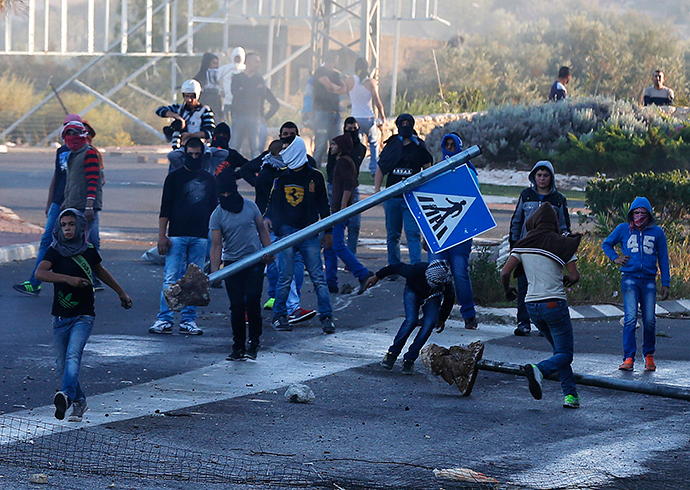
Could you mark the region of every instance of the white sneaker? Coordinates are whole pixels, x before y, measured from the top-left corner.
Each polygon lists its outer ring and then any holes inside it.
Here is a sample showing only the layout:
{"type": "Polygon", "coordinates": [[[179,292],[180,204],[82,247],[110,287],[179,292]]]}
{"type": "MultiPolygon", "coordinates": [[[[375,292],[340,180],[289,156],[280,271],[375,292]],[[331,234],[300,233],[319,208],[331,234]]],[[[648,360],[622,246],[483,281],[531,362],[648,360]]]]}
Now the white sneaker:
{"type": "Polygon", "coordinates": [[[171,323],[165,321],[157,320],[148,330],[149,333],[158,334],[172,334],[172,330],[173,326],[171,323]]]}
{"type": "Polygon", "coordinates": [[[204,331],[200,329],[194,321],[185,321],[180,324],[179,331],[182,333],[190,335],[202,335],[204,331]]]}

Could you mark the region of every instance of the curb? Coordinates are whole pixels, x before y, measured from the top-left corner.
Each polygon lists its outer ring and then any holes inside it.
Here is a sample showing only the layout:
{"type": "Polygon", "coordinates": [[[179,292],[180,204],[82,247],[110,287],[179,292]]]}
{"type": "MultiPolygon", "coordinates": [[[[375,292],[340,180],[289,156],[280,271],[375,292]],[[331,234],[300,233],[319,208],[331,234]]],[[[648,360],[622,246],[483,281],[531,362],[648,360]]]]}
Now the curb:
{"type": "Polygon", "coordinates": [[[14,261],[18,261],[37,258],[40,242],[20,244],[0,247],[0,264],[6,263],[14,261]]]}

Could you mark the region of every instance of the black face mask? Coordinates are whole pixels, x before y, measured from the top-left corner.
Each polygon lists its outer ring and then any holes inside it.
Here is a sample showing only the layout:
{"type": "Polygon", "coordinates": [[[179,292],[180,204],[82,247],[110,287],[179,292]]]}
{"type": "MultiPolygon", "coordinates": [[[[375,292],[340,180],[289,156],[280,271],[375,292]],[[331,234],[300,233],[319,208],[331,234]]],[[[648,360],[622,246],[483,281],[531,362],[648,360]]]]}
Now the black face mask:
{"type": "Polygon", "coordinates": [[[224,149],[228,149],[229,148],[229,144],[230,138],[226,135],[217,135],[219,136],[215,136],[212,142],[212,146],[224,149]]]}
{"type": "Polygon", "coordinates": [[[296,137],[296,135],[292,135],[288,136],[282,137],[280,139],[283,143],[288,145],[292,143],[296,137]]]}
{"type": "Polygon", "coordinates": [[[202,165],[203,158],[203,154],[197,158],[193,158],[187,154],[185,156],[185,167],[189,170],[193,172],[199,171],[201,169],[202,165]]]}
{"type": "Polygon", "coordinates": [[[357,144],[360,140],[359,135],[359,130],[347,130],[349,131],[345,131],[345,133],[350,135],[353,142],[353,145],[357,144]]]}
{"type": "Polygon", "coordinates": [[[403,138],[411,138],[413,134],[413,127],[411,126],[402,126],[398,128],[399,135],[403,138]]]}
{"type": "Polygon", "coordinates": [[[235,214],[241,213],[244,204],[244,200],[240,194],[235,191],[228,196],[219,195],[218,197],[221,208],[235,214]]]}

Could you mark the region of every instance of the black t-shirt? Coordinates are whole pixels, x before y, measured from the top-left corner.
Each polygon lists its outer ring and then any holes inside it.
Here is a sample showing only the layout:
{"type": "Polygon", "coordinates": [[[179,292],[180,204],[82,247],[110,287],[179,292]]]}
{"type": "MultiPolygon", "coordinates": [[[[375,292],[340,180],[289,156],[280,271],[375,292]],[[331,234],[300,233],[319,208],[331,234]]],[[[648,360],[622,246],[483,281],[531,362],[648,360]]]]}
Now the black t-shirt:
{"type": "Polygon", "coordinates": [[[210,216],[217,205],[215,178],[209,173],[204,170],[192,172],[183,167],[169,174],[165,179],[161,204],[160,217],[169,218],[168,235],[176,237],[180,236],[204,238],[208,238],[210,216]]]}
{"type": "Polygon", "coordinates": [[[314,110],[333,112],[339,112],[340,95],[328,92],[324,86],[319,81],[320,78],[324,76],[328,77],[330,81],[336,85],[342,85],[340,74],[337,70],[330,70],[322,66],[315,71],[313,77],[313,102],[314,110]]]}
{"type": "Polygon", "coordinates": [[[433,163],[433,159],[427,150],[414,143],[410,143],[402,147],[402,156],[397,165],[388,174],[386,186],[389,187],[415,174],[420,172],[425,165],[433,163]]]}
{"type": "MultiPolygon", "coordinates": [[[[71,318],[83,315],[95,316],[93,288],[89,286],[77,288],[71,286],[66,283],[54,283],[54,293],[52,309],[52,315],[57,316],[71,318]]],[[[93,281],[94,277],[89,277],[82,267],[71,257],[64,257],[51,246],[47,251],[43,260],[50,262],[52,271],[59,274],[83,278],[93,281]]],[[[101,262],[101,257],[93,246],[89,245],[86,251],[81,255],[91,267],[91,276],[95,276],[94,267],[101,262]]]]}

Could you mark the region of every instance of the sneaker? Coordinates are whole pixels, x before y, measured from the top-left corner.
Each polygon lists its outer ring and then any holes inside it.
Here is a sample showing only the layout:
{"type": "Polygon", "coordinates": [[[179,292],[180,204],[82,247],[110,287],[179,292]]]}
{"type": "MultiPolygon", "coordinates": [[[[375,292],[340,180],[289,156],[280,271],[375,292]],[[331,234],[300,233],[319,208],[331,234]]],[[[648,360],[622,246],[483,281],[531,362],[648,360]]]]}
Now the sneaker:
{"type": "Polygon", "coordinates": [[[518,326],[514,331],[514,335],[519,336],[529,336],[531,328],[530,325],[518,325],[518,326]]]}
{"type": "Polygon", "coordinates": [[[575,409],[580,408],[580,397],[577,395],[566,395],[564,399],[563,406],[564,408],[568,408],[575,409]]]}
{"type": "Polygon", "coordinates": [[[361,281],[360,279],[360,287],[357,293],[359,295],[363,294],[364,290],[364,287],[368,279],[374,276],[375,275],[374,273],[370,271],[361,281]]]}
{"type": "Polygon", "coordinates": [[[402,374],[407,375],[413,375],[414,371],[414,361],[410,361],[406,360],[403,362],[402,371],[401,369],[402,374]]]}
{"type": "Polygon", "coordinates": [[[656,365],[654,360],[653,355],[650,354],[645,356],[645,370],[648,371],[655,371],[656,369],[656,365]]]}
{"type": "Polygon", "coordinates": [[[41,285],[34,287],[29,280],[19,284],[13,284],[13,289],[21,293],[31,296],[35,297],[39,296],[41,289],[41,285]]]}
{"type": "Polygon", "coordinates": [[[625,358],[623,363],[620,365],[618,369],[624,371],[633,371],[634,367],[634,359],[630,357],[629,358],[625,358]]]}
{"type": "Polygon", "coordinates": [[[55,414],[55,418],[59,420],[63,420],[66,412],[70,405],[69,399],[65,393],[59,390],[54,396],[55,414]]]}
{"type": "Polygon", "coordinates": [[[328,287],[329,293],[333,294],[337,294],[339,293],[339,289],[337,285],[328,285],[328,287]]]}
{"type": "Polygon", "coordinates": [[[241,361],[245,360],[244,357],[244,353],[240,350],[233,350],[228,356],[225,360],[236,361],[241,361]]]}
{"type": "Polygon", "coordinates": [[[185,321],[180,323],[179,330],[181,333],[189,335],[203,335],[203,330],[198,327],[194,320],[191,321],[185,321]]]}
{"type": "Polygon", "coordinates": [[[529,390],[531,394],[534,398],[538,400],[542,399],[542,386],[543,374],[536,365],[532,364],[527,364],[522,368],[528,380],[529,390]]]}
{"type": "Polygon", "coordinates": [[[317,313],[315,310],[310,310],[302,308],[298,308],[298,309],[288,316],[288,324],[294,324],[306,321],[311,319],[315,317],[317,313]]]}
{"type": "Polygon", "coordinates": [[[86,401],[80,402],[74,402],[72,405],[72,410],[71,414],[68,418],[68,422],[82,422],[82,418],[84,414],[88,408],[86,401]]]}
{"type": "Polygon", "coordinates": [[[328,318],[324,319],[322,322],[322,327],[324,334],[331,334],[335,333],[336,329],[331,317],[328,318]]]}
{"type": "Polygon", "coordinates": [[[105,289],[105,287],[101,281],[96,277],[94,277],[94,282],[93,280],[92,286],[94,291],[104,291],[105,289]]]}
{"type": "Polygon", "coordinates": [[[476,330],[478,327],[478,323],[475,316],[473,316],[473,317],[465,319],[465,329],[476,330]]]}
{"type": "Polygon", "coordinates": [[[391,370],[394,366],[395,362],[398,356],[390,352],[387,352],[384,358],[380,364],[386,369],[391,370]]]}
{"type": "Polygon", "coordinates": [[[269,298],[265,304],[263,305],[263,309],[266,310],[272,310],[275,302],[275,298],[269,298]]]}
{"type": "Polygon", "coordinates": [[[275,329],[279,331],[291,331],[293,327],[289,324],[288,319],[286,316],[282,316],[273,320],[272,324],[275,329]]]}
{"type": "Polygon", "coordinates": [[[246,352],[245,353],[245,358],[252,360],[256,360],[257,358],[259,346],[255,344],[250,343],[248,348],[246,352]]]}
{"type": "Polygon", "coordinates": [[[148,330],[149,333],[158,334],[172,334],[173,325],[167,321],[157,320],[148,330]]]}

